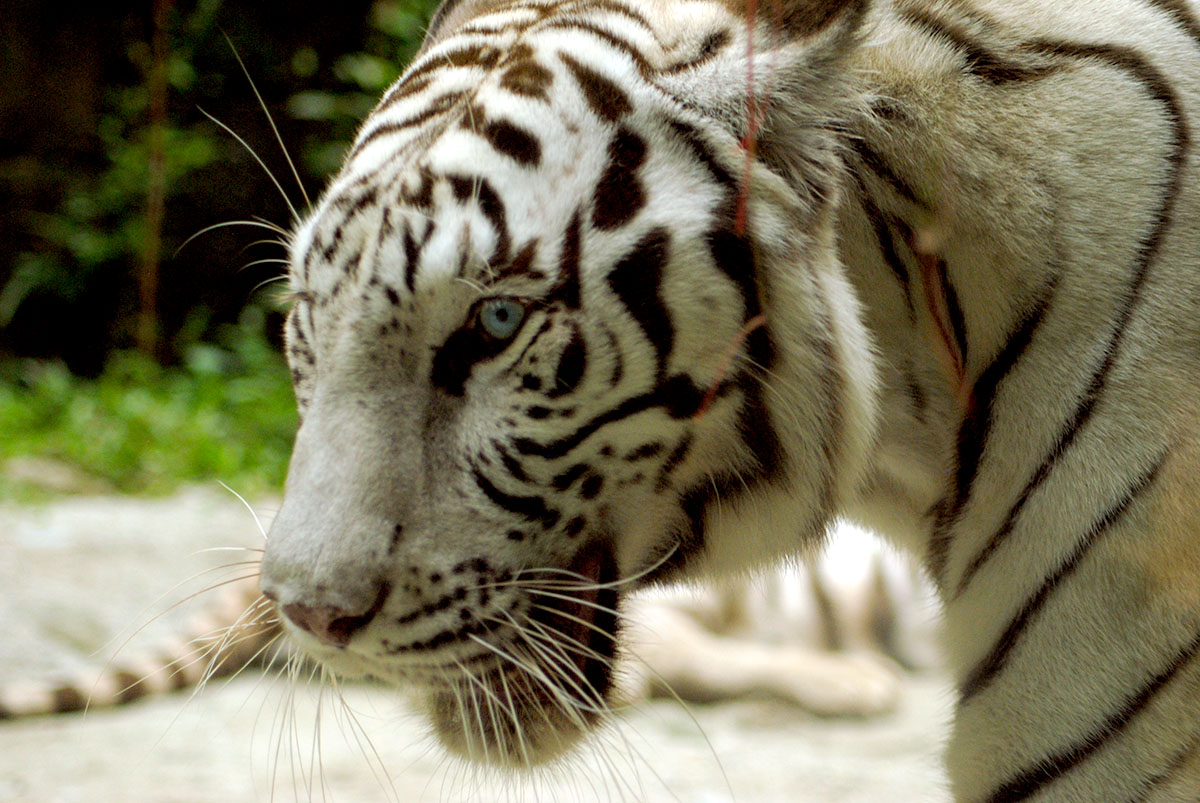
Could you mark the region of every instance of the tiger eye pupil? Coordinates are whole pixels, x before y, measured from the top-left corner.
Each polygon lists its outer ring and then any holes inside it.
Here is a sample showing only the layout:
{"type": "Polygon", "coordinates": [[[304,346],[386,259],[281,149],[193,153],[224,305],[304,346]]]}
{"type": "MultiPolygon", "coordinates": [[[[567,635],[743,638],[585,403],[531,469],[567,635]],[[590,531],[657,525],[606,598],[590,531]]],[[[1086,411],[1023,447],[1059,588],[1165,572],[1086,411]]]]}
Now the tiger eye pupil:
{"type": "Polygon", "coordinates": [[[494,299],[484,303],[479,312],[479,323],[486,332],[494,338],[507,339],[516,334],[524,316],[524,308],[520,303],[511,299],[494,299]]]}

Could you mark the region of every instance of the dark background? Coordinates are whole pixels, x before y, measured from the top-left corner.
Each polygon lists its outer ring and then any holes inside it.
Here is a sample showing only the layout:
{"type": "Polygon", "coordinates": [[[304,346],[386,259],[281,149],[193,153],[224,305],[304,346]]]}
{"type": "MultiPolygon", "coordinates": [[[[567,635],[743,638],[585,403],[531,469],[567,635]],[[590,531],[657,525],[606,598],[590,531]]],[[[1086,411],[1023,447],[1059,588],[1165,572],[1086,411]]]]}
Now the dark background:
{"type": "Polygon", "coordinates": [[[428,0],[344,0],[338,4],[313,0],[210,0],[46,4],[35,0],[0,0],[4,34],[0,65],[0,362],[21,358],[60,359],[78,376],[96,376],[115,350],[135,347],[170,365],[189,343],[205,340],[221,324],[236,319],[246,304],[263,305],[270,317],[268,331],[278,332],[276,294],[255,289],[283,272],[278,263],[243,265],[284,257],[280,245],[255,243],[279,237],[263,229],[231,225],[206,232],[179,250],[188,238],[205,228],[230,221],[261,219],[289,229],[293,219],[277,188],[247,150],[203,112],[225,124],[259,154],[298,209],[304,201],[252,87],[234,55],[234,47],[265,102],[312,198],[316,196],[366,112],[417,47],[433,3],[428,0]],[[138,335],[139,279],[149,269],[156,278],[149,337],[138,335]],[[155,152],[162,154],[164,185],[161,225],[154,222],[151,185],[155,152]],[[165,97],[164,110],[155,112],[154,97],[165,97]],[[166,77],[156,90],[156,70],[166,77]]]}

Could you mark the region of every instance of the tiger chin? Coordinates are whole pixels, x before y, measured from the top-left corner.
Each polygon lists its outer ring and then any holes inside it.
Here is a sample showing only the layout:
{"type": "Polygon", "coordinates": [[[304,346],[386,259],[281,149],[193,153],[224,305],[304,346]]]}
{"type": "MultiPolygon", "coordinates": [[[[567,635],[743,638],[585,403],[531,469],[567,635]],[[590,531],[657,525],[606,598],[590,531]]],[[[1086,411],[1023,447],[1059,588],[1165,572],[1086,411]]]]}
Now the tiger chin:
{"type": "Polygon", "coordinates": [[[1200,784],[1200,364],[1194,300],[1200,297],[1200,167],[1194,141],[1200,103],[1200,21],[1189,2],[1100,0],[1063,5],[1031,0],[640,0],[447,0],[434,16],[420,54],[365,121],[338,175],[290,239],[288,351],[301,418],[282,507],[270,530],[260,581],[302,648],[338,675],[368,675],[416,692],[442,741],[455,752],[492,765],[530,766],[554,759],[607,718],[619,693],[622,600],[643,585],[740,573],[818,548],[839,514],[869,524],[921,559],[945,606],[945,643],[959,698],[945,759],[955,797],[973,800],[1185,797],[1200,784]]]}

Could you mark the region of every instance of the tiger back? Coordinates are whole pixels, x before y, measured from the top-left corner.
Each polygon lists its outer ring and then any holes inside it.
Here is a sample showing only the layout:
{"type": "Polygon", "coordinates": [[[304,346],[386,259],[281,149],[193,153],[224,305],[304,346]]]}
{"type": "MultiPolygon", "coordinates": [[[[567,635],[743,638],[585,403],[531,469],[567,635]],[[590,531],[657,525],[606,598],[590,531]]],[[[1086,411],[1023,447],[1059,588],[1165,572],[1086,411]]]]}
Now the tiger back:
{"type": "Polygon", "coordinates": [[[1200,189],[1193,122],[1200,110],[1200,22],[1184,0],[997,1],[737,0],[448,0],[434,17],[421,53],[364,124],[342,170],[293,237],[288,348],[302,417],[286,491],[264,555],[262,583],[300,647],[339,675],[370,675],[418,692],[436,731],[449,749],[490,764],[526,766],[554,759],[608,716],[624,594],[642,584],[742,573],[818,547],[838,514],[868,524],[920,558],[945,604],[945,646],[959,691],[946,765],[959,800],[1196,799],[1200,792],[1200,490],[1197,437],[1200,426],[1200,189]]]}

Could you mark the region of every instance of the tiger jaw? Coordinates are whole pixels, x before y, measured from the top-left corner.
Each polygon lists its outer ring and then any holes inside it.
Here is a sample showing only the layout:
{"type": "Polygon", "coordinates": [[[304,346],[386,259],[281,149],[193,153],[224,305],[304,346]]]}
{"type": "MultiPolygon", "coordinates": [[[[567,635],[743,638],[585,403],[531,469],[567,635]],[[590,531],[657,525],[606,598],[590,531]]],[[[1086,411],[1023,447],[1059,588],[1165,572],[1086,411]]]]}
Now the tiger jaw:
{"type": "MultiPolygon", "coordinates": [[[[526,768],[553,760],[568,750],[604,718],[609,706],[617,648],[619,592],[618,569],[611,549],[598,542],[584,548],[568,569],[527,570],[528,592],[509,608],[456,632],[448,630],[417,642],[412,649],[396,648],[405,636],[388,626],[386,608],[379,613],[384,622],[368,626],[341,645],[335,647],[284,617],[293,639],[304,653],[341,678],[372,678],[411,690],[444,747],[464,758],[501,767],[526,768]],[[444,643],[449,646],[429,648],[423,645],[444,643]]],[[[520,577],[497,581],[496,586],[521,583],[520,577]]],[[[397,623],[412,617],[391,615],[397,623]]]]}
{"type": "Polygon", "coordinates": [[[487,672],[475,673],[468,671],[448,676],[445,684],[428,686],[419,693],[419,700],[440,741],[449,750],[469,760],[503,767],[526,768],[551,761],[570,749],[607,715],[613,687],[613,669],[616,656],[618,591],[611,585],[615,567],[606,568],[598,561],[595,587],[569,594],[549,590],[543,593],[544,603],[536,603],[527,625],[514,631],[514,637],[501,645],[489,645],[501,660],[487,672]]]}

